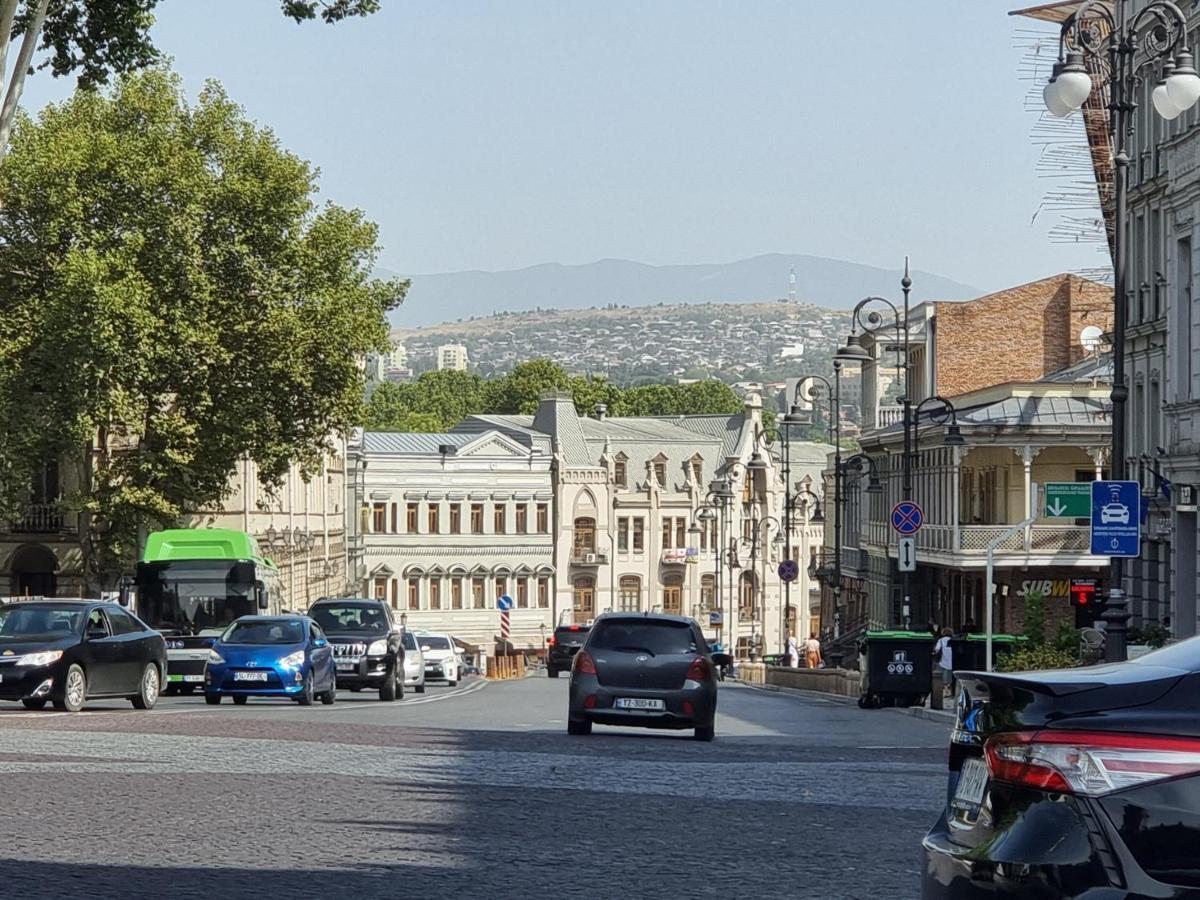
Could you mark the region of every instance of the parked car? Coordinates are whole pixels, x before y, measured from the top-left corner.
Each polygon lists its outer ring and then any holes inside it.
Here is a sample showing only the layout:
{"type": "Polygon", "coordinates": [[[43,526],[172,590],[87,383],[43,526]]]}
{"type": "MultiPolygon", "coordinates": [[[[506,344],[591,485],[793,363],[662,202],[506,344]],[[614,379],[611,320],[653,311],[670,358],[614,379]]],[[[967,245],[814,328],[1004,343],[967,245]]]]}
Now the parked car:
{"type": "Polygon", "coordinates": [[[219,704],[224,696],[230,696],[235,704],[245,704],[251,696],[286,698],[308,707],[318,698],[328,706],[336,701],[337,677],[329,642],[315,621],[305,616],[255,616],[240,617],[218,638],[211,649],[204,675],[205,700],[210,704],[219,704]]]}
{"type": "Polygon", "coordinates": [[[445,681],[452,687],[456,686],[462,674],[461,664],[455,644],[449,634],[418,632],[415,636],[424,660],[425,680],[445,681]]]}
{"type": "Polygon", "coordinates": [[[137,709],[152,709],[157,702],[167,669],[164,637],[117,604],[85,600],[21,601],[0,607],[0,699],[18,701],[29,709],[41,709],[50,701],[56,709],[78,712],[89,699],[128,698],[137,709]]]}
{"type": "Polygon", "coordinates": [[[924,840],[923,896],[927,898],[1091,898],[1179,898],[1200,896],[1200,719],[1196,714],[1200,685],[1200,638],[1194,638],[1125,663],[1056,671],[1007,674],[960,672],[957,721],[950,740],[948,799],[943,812],[924,840]]]}
{"type": "Polygon", "coordinates": [[[403,697],[406,674],[401,626],[394,621],[390,607],[385,601],[370,599],[323,599],[310,606],[309,616],[317,622],[329,641],[336,668],[339,686],[356,692],[366,688],[378,691],[380,700],[389,702],[403,697]]]}
{"type": "Polygon", "coordinates": [[[717,695],[717,675],[704,637],[695,621],[677,615],[606,613],[596,618],[584,647],[575,654],[569,692],[568,733],[575,735],[590,734],[593,724],[620,725],[674,729],[693,729],[696,740],[710,741],[714,738],[717,695]]]}
{"type": "Polygon", "coordinates": [[[405,630],[402,636],[403,656],[404,686],[411,687],[418,693],[425,693],[425,666],[423,654],[413,633],[405,630]]]}
{"type": "Polygon", "coordinates": [[[557,678],[560,672],[570,670],[574,656],[584,644],[590,631],[590,626],[577,624],[557,626],[548,641],[546,666],[548,677],[557,678]]]}

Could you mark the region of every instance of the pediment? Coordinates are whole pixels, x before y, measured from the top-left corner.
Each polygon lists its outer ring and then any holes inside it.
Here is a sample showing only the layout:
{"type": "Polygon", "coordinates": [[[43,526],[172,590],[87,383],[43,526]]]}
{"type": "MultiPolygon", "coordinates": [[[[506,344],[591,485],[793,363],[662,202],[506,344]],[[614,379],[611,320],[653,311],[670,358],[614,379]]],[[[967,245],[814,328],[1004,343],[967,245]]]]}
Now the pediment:
{"type": "Polygon", "coordinates": [[[530,454],[529,449],[497,431],[486,432],[475,439],[459,448],[455,455],[457,458],[494,456],[519,458],[527,458],[530,454]]]}

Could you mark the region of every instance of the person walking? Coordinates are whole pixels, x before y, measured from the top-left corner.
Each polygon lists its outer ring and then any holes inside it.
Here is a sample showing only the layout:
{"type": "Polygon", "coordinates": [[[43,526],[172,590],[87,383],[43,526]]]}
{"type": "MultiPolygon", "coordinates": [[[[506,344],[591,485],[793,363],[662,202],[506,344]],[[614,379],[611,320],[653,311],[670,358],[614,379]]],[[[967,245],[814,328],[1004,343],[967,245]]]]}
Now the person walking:
{"type": "Polygon", "coordinates": [[[950,627],[944,627],[942,631],[942,635],[936,643],[933,650],[934,661],[941,671],[943,695],[952,694],[954,685],[953,664],[953,648],[951,642],[953,631],[950,627]]]}
{"type": "Polygon", "coordinates": [[[798,667],[800,662],[800,653],[796,637],[793,635],[789,635],[786,646],[784,658],[784,665],[788,667],[798,667]]]}
{"type": "Polygon", "coordinates": [[[804,642],[803,649],[807,668],[815,669],[819,668],[821,661],[821,646],[815,632],[811,632],[809,638],[804,642]]]}

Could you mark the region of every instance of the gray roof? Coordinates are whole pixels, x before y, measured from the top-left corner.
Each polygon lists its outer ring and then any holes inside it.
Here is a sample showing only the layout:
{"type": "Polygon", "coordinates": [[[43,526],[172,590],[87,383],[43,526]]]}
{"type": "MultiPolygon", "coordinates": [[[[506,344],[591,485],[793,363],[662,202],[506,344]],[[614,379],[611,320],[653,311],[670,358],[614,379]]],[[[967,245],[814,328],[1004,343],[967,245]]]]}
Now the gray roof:
{"type": "Polygon", "coordinates": [[[579,417],[572,396],[568,393],[561,393],[550,397],[543,397],[533,420],[533,429],[552,436],[556,440],[558,450],[567,464],[574,466],[586,466],[596,464],[590,457],[581,422],[590,421],[579,417]]]}
{"type": "MultiPolygon", "coordinates": [[[[1105,432],[1111,427],[1110,418],[1111,405],[1107,399],[1095,397],[1027,396],[1005,398],[973,407],[957,409],[957,423],[968,431],[973,427],[1016,427],[1039,428],[1090,427],[1105,432]]],[[[902,425],[898,423],[871,433],[879,438],[899,436],[903,431],[902,425]]],[[[930,409],[922,412],[920,427],[935,424],[928,416],[930,409]]]]}
{"type": "Polygon", "coordinates": [[[401,455],[415,455],[438,454],[441,446],[448,445],[459,448],[475,439],[479,435],[459,433],[410,433],[388,432],[364,432],[363,437],[363,448],[365,452],[401,455]]]}
{"type": "Polygon", "coordinates": [[[539,449],[549,454],[551,450],[549,436],[537,431],[532,428],[533,417],[516,415],[486,415],[481,414],[469,416],[454,426],[451,433],[477,435],[489,431],[497,431],[524,446],[539,449]]]}
{"type": "Polygon", "coordinates": [[[1109,351],[1094,357],[1089,356],[1070,366],[1047,375],[1041,379],[1042,382],[1053,383],[1088,383],[1094,380],[1104,384],[1110,384],[1113,376],[1112,355],[1109,351]]]}

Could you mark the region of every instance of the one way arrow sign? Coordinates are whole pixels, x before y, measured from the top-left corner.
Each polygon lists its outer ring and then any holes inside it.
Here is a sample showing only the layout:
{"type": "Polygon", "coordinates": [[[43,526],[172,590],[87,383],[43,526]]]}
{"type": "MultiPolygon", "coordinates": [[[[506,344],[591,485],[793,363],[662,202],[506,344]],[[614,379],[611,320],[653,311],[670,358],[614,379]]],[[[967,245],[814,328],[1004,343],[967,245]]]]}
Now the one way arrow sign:
{"type": "Polygon", "coordinates": [[[901,537],[898,541],[898,568],[900,572],[912,572],[916,570],[916,563],[915,540],[913,537],[901,537]]]}

